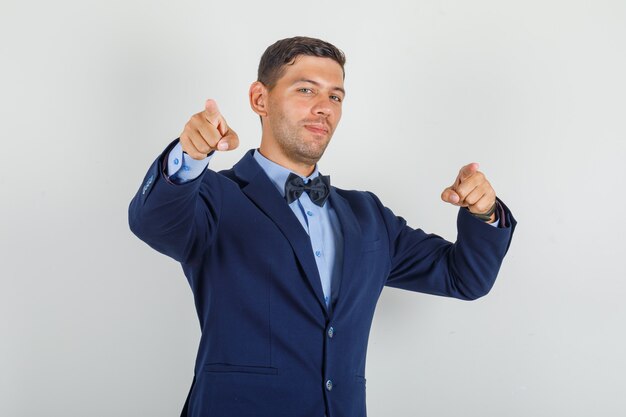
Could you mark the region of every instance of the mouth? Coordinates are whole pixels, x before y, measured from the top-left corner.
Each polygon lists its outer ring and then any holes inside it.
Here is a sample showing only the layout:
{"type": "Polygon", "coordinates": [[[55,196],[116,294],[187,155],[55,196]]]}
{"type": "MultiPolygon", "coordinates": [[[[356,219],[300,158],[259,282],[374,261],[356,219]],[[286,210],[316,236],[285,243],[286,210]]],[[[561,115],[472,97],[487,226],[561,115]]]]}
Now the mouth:
{"type": "Polygon", "coordinates": [[[304,127],[308,130],[316,134],[323,135],[324,135],[328,134],[329,130],[325,126],[321,125],[305,125],[304,127]]]}

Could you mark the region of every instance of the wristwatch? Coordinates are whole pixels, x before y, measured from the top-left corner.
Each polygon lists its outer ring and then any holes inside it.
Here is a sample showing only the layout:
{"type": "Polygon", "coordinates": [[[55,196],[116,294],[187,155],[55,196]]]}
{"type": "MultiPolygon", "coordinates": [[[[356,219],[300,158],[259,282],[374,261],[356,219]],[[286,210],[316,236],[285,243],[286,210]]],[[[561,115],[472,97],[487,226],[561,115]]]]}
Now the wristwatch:
{"type": "Polygon", "coordinates": [[[484,221],[488,221],[491,220],[491,217],[496,210],[498,204],[496,199],[493,205],[487,212],[483,213],[472,213],[470,210],[470,214],[484,221]]]}

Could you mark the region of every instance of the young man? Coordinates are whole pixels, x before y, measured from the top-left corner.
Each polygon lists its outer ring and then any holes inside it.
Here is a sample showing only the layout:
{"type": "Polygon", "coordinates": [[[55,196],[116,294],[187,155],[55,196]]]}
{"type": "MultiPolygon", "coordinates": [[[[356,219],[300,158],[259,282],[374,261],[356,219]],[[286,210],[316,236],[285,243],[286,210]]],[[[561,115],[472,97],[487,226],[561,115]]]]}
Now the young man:
{"type": "Polygon", "coordinates": [[[491,289],[517,223],[474,163],[462,168],[453,185],[442,192],[442,200],[459,206],[457,242],[453,243],[409,226],[369,192],[343,190],[330,185],[329,177],[320,175],[316,167],[341,118],[345,59],[343,53],[331,44],[317,39],[299,37],[280,40],[268,48],[261,59],[257,80],[249,87],[250,106],[262,119],[261,147],[250,150],[233,168],[218,173],[206,168],[216,152],[238,148],[238,135],[229,127],[214,101],[208,100],[203,111],[192,116],[182,132],[153,163],[129,208],[129,228],[148,245],[180,262],[193,292],[202,332],[193,381],[182,416],[239,417],[365,417],[365,361],[369,331],[377,301],[384,285],[469,300],[483,296],[491,289]]]}

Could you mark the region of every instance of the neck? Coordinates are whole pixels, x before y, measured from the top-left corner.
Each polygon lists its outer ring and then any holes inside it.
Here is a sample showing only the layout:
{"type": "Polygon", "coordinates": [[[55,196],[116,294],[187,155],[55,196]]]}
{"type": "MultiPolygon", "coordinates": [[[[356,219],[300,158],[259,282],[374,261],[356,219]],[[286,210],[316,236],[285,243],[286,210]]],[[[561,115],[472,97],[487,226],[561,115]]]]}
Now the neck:
{"type": "Polygon", "coordinates": [[[307,177],[313,173],[315,169],[315,164],[311,164],[303,161],[296,161],[290,158],[276,145],[271,141],[266,140],[262,139],[259,151],[264,157],[304,177],[307,177]]]}

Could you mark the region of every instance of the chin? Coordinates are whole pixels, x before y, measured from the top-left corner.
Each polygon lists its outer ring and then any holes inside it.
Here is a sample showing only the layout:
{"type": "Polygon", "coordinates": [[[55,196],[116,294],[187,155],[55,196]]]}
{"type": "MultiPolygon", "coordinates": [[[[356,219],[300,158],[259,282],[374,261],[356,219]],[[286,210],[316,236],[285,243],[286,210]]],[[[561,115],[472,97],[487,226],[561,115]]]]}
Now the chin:
{"type": "Polygon", "coordinates": [[[302,151],[296,152],[293,156],[299,161],[308,165],[314,165],[320,160],[324,153],[324,148],[320,151],[308,151],[304,152],[302,151]]]}
{"type": "Polygon", "coordinates": [[[325,148],[321,150],[316,152],[310,152],[302,156],[304,157],[311,161],[313,161],[313,163],[317,163],[322,157],[325,151],[326,146],[325,148]]]}

